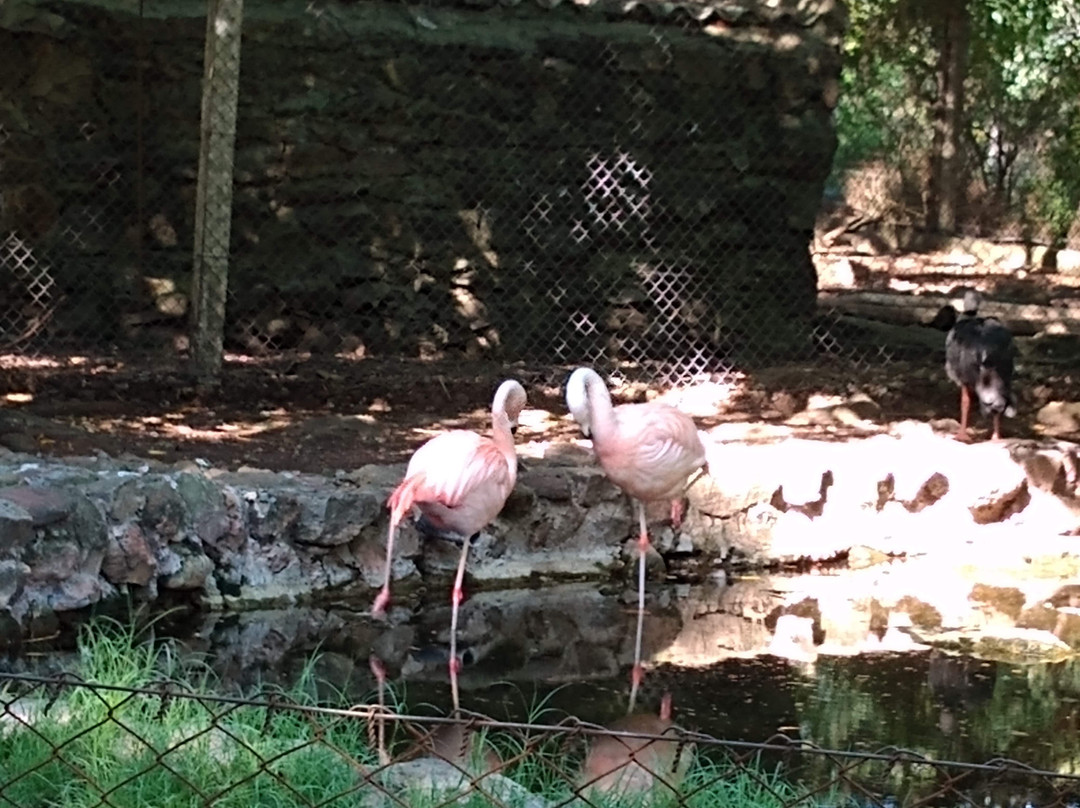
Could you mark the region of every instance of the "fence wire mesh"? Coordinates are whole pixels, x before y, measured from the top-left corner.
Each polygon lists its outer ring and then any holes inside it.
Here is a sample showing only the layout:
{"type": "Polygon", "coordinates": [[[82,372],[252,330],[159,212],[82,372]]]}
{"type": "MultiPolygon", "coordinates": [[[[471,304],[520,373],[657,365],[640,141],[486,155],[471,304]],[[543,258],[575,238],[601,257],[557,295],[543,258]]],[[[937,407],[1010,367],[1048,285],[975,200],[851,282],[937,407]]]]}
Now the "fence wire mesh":
{"type": "MultiPolygon", "coordinates": [[[[0,20],[5,103],[0,109],[0,350],[25,356],[116,351],[220,361],[222,349],[263,356],[296,349],[344,356],[482,357],[550,363],[592,363],[660,382],[791,361],[812,365],[836,357],[872,364],[941,354],[941,337],[922,328],[967,285],[989,293],[988,307],[1022,336],[1046,338],[1028,354],[1060,359],[1061,343],[1079,324],[1075,93],[1047,78],[1000,90],[1019,56],[986,49],[998,41],[973,10],[969,101],[952,122],[917,80],[939,50],[937,18],[921,19],[913,35],[888,13],[855,1],[845,42],[842,15],[825,2],[771,13],[767,3],[737,12],[721,4],[663,14],[661,6],[585,12],[559,3],[456,6],[449,4],[211,2],[184,6],[141,0],[124,5],[71,2],[7,4],[0,20]],[[960,157],[943,161],[944,141],[959,144],[960,157]]],[[[1037,77],[1071,63],[1067,15],[1050,16],[1044,48],[1022,50],[1037,77]]]]}
{"type": "Polygon", "coordinates": [[[187,298],[176,289],[190,266],[190,240],[180,244],[175,216],[187,207],[174,184],[189,166],[168,136],[182,110],[171,106],[186,91],[198,106],[198,84],[186,87],[182,73],[165,77],[153,57],[153,36],[131,14],[115,15],[89,4],[63,4],[54,11],[32,4],[7,4],[0,32],[5,103],[0,108],[0,327],[0,351],[31,356],[145,347],[147,331],[183,315],[187,298]]]}
{"type": "Polygon", "coordinates": [[[66,678],[4,674],[0,682],[0,800],[8,806],[243,805],[382,805],[609,806],[617,805],[750,806],[1075,806],[1080,782],[1078,776],[1038,770],[1004,759],[979,765],[931,759],[910,751],[890,748],[871,753],[829,750],[780,735],[759,743],[725,741],[646,719],[634,725],[603,728],[570,718],[556,725],[501,722],[470,714],[449,718],[402,715],[362,705],[345,710],[299,704],[278,698],[256,700],[194,693],[167,681],[150,688],[107,686],[66,678]],[[380,754],[376,727],[382,720],[386,742],[380,754]]]}

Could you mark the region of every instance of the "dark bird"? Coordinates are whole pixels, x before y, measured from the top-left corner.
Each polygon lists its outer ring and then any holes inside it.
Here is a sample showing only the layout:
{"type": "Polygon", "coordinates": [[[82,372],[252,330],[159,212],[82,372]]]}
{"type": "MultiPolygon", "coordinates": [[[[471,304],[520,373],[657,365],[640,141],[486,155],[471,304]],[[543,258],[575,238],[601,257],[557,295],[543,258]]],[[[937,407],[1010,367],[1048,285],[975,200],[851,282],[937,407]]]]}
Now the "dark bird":
{"type": "Polygon", "coordinates": [[[1015,347],[1012,334],[1004,324],[996,318],[976,316],[981,297],[975,290],[968,290],[964,296],[964,307],[962,313],[946,337],[946,370],[950,379],[960,387],[960,427],[956,437],[963,442],[969,439],[967,431],[972,396],[977,398],[982,413],[993,416],[993,440],[1000,440],[1000,423],[1002,414],[1013,417],[1015,413],[1015,405],[1011,389],[1014,367],[1015,347]]]}
{"type": "Polygon", "coordinates": [[[946,302],[938,311],[930,322],[926,324],[929,327],[944,332],[950,331],[956,323],[958,316],[956,310],[952,304],[946,302]]]}

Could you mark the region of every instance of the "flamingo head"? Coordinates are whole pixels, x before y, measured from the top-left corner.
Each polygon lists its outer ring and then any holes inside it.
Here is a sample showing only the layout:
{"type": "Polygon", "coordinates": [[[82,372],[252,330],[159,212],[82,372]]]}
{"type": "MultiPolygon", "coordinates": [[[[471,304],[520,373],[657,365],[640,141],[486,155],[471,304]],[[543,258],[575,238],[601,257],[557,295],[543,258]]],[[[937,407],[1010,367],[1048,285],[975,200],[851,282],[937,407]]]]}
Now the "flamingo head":
{"type": "Polygon", "coordinates": [[[567,406],[573,418],[580,428],[585,437],[591,437],[592,427],[592,410],[588,393],[590,385],[603,380],[591,369],[582,367],[575,370],[568,379],[565,392],[567,406]]]}
{"type": "Polygon", "coordinates": [[[522,385],[515,380],[510,379],[502,382],[496,392],[492,406],[493,413],[503,413],[509,421],[511,432],[516,432],[519,417],[527,402],[526,392],[522,385]]]}

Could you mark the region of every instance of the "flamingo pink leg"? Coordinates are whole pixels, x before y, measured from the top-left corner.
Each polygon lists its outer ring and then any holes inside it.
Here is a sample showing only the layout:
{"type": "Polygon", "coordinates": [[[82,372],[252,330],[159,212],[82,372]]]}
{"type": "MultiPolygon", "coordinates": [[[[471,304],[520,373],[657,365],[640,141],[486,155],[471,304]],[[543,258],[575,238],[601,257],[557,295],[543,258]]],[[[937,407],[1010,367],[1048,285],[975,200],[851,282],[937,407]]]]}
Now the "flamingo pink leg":
{"type": "Polygon", "coordinates": [[[450,651],[449,668],[454,714],[458,715],[460,708],[458,681],[458,674],[461,664],[457,654],[457,645],[456,638],[460,603],[464,600],[463,587],[463,581],[470,541],[470,537],[465,537],[463,544],[451,598],[452,604],[452,609],[450,635],[450,651]]]}
{"type": "Polygon", "coordinates": [[[645,607],[646,558],[650,543],[648,536],[645,506],[643,502],[638,499],[637,504],[640,525],[639,544],[639,567],[637,623],[635,643],[635,654],[631,680],[631,689],[628,712],[632,712],[635,704],[637,691],[640,686],[644,674],[641,660],[642,652],[643,619],[645,607]]]}
{"type": "Polygon", "coordinates": [[[389,764],[390,760],[385,741],[385,698],[384,694],[386,678],[386,670],[381,660],[373,654],[369,658],[369,665],[376,678],[378,689],[378,698],[379,712],[377,722],[377,741],[380,764],[384,766],[389,764]]]}
{"type": "Polygon", "coordinates": [[[384,615],[390,602],[390,590],[393,546],[399,519],[392,512],[390,522],[386,546],[386,558],[384,583],[372,606],[371,613],[373,617],[380,617],[384,615]]]}
{"type": "Polygon", "coordinates": [[[680,529],[684,513],[684,501],[680,498],[671,501],[671,509],[670,513],[672,526],[676,530],[680,529]]]}

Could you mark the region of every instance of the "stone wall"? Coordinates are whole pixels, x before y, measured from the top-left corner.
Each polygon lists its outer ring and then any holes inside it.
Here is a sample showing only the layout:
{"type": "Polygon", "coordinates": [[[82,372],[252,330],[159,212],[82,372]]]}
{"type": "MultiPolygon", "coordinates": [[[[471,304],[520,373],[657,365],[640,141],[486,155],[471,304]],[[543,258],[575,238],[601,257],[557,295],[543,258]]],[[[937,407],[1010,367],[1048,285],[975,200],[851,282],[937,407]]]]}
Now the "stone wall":
{"type": "MultiPolygon", "coordinates": [[[[383,578],[387,495],[401,479],[403,466],[368,466],[332,477],[242,469],[233,471],[101,458],[58,461],[0,452],[0,637],[53,630],[59,616],[127,596],[137,603],[180,594],[205,610],[250,610],[306,604],[337,604],[365,610],[383,578]]],[[[895,433],[838,443],[790,439],[764,443],[726,438],[724,427],[708,441],[710,474],[692,486],[682,531],[672,532],[664,502],[650,510],[651,536],[670,572],[691,579],[718,569],[758,570],[830,560],[865,568],[897,558],[921,556],[948,566],[1013,569],[1043,577],[1076,578],[1080,556],[1075,535],[1080,529],[1076,445],[1046,441],[967,446],[915,425],[895,433]]],[[[637,559],[632,506],[598,469],[589,451],[573,443],[523,445],[519,482],[498,520],[473,543],[469,566],[469,590],[545,584],[561,580],[609,581],[630,573],[637,559]]],[[[396,618],[407,616],[419,586],[447,588],[460,551],[443,541],[421,542],[412,525],[401,529],[394,565],[396,618]]]]}
{"type": "MultiPolygon", "coordinates": [[[[816,287],[807,247],[835,145],[830,111],[835,104],[844,13],[837,0],[766,3],[621,6],[452,4],[253,2],[246,3],[237,148],[229,336],[232,345],[430,355],[503,349],[512,356],[587,355],[643,346],[661,355],[675,344],[737,353],[755,338],[754,355],[789,354],[804,345],[816,287]]],[[[34,255],[35,278],[66,304],[52,312],[53,333],[111,338],[182,329],[187,309],[204,24],[202,5],[147,1],[145,20],[89,3],[22,0],[0,17],[0,82],[6,99],[3,227],[34,255]],[[137,181],[141,138],[146,176],[137,181]]],[[[9,256],[0,267],[12,320],[27,324],[45,304],[9,256]]]]}

